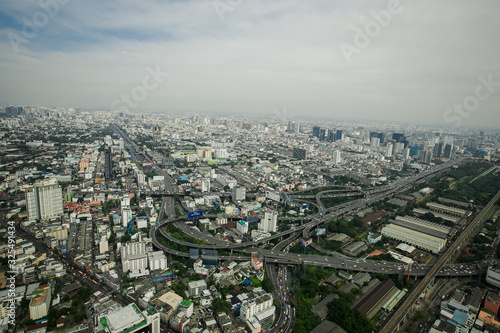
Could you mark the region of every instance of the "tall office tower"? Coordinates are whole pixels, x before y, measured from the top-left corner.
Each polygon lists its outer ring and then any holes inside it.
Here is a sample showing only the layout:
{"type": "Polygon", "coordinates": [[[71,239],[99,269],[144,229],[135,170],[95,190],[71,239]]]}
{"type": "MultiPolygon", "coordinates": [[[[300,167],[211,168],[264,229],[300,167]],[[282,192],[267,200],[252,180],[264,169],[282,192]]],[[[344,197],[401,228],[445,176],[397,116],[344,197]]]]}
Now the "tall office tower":
{"type": "Polygon", "coordinates": [[[386,154],[385,156],[389,158],[390,157],[392,157],[393,150],[393,146],[392,143],[389,143],[386,148],[386,154]]]}
{"type": "Polygon", "coordinates": [[[403,142],[404,139],[405,141],[405,137],[403,133],[393,133],[392,135],[392,139],[393,139],[397,142],[403,142]]]}
{"type": "Polygon", "coordinates": [[[436,157],[440,158],[442,154],[443,148],[443,144],[441,143],[436,143],[433,149],[433,156],[436,157]]]}
{"type": "Polygon", "coordinates": [[[425,150],[424,153],[424,163],[428,163],[427,164],[431,163],[433,152],[432,150],[425,150]]]}
{"type": "Polygon", "coordinates": [[[371,142],[370,144],[371,148],[378,148],[380,144],[380,138],[376,137],[371,137],[371,142]]]}
{"type": "Polygon", "coordinates": [[[120,137],[119,140],[119,148],[122,152],[124,149],[124,141],[122,137],[120,137]]]}
{"type": "Polygon", "coordinates": [[[240,201],[245,200],[246,195],[246,191],[245,187],[233,187],[232,192],[232,201],[233,203],[237,203],[237,201],[240,201]]]}
{"type": "Polygon", "coordinates": [[[38,183],[28,187],[25,194],[29,221],[46,220],[54,219],[60,217],[63,213],[62,199],[63,199],[61,187],[55,183],[38,183]]]}
{"type": "Polygon", "coordinates": [[[324,141],[326,136],[326,129],[320,129],[319,136],[320,137],[318,137],[320,141],[324,141]]]}
{"type": "Polygon", "coordinates": [[[378,132],[370,132],[370,142],[371,140],[371,139],[375,137],[376,138],[380,138],[380,133],[378,132]]]}
{"type": "Polygon", "coordinates": [[[159,126],[154,126],[153,133],[153,141],[154,143],[158,143],[161,139],[161,127],[159,126]]]}
{"type": "Polygon", "coordinates": [[[316,126],[314,126],[313,129],[313,134],[311,134],[315,137],[319,138],[320,132],[320,127],[316,126]]]}
{"type": "Polygon", "coordinates": [[[105,152],[105,179],[108,180],[113,178],[112,162],[111,157],[111,150],[109,147],[105,152]]]}
{"type": "Polygon", "coordinates": [[[385,144],[387,141],[387,134],[385,133],[381,133],[379,134],[380,142],[381,144],[385,144]]]}
{"type": "Polygon", "coordinates": [[[297,130],[295,130],[296,125],[294,121],[289,120],[287,128],[287,132],[289,133],[293,133],[297,130]]]}
{"type": "Polygon", "coordinates": [[[328,141],[330,142],[334,142],[335,140],[335,129],[329,129],[328,132],[328,141]]]}
{"type": "Polygon", "coordinates": [[[451,158],[452,154],[453,147],[453,143],[448,143],[450,144],[446,144],[446,146],[444,148],[443,157],[449,159],[451,158]]]}
{"type": "Polygon", "coordinates": [[[343,131],[341,130],[337,130],[336,132],[336,136],[335,141],[341,141],[343,138],[343,131]]]}
{"type": "Polygon", "coordinates": [[[410,147],[410,156],[414,157],[418,157],[419,153],[419,147],[415,145],[416,146],[410,147]]]}
{"type": "Polygon", "coordinates": [[[307,157],[307,151],[305,149],[299,148],[293,148],[293,158],[299,159],[301,160],[305,160],[307,157]]]}
{"type": "Polygon", "coordinates": [[[335,150],[337,151],[334,151],[333,156],[333,160],[334,164],[340,164],[341,162],[341,152],[339,150],[335,150]]]}
{"type": "Polygon", "coordinates": [[[266,232],[276,232],[277,228],[277,224],[278,214],[276,211],[269,211],[265,212],[264,217],[263,217],[258,225],[258,229],[261,231],[266,232]]]}
{"type": "Polygon", "coordinates": [[[410,150],[409,148],[405,148],[404,150],[403,148],[403,158],[406,160],[410,158],[410,150]]]}

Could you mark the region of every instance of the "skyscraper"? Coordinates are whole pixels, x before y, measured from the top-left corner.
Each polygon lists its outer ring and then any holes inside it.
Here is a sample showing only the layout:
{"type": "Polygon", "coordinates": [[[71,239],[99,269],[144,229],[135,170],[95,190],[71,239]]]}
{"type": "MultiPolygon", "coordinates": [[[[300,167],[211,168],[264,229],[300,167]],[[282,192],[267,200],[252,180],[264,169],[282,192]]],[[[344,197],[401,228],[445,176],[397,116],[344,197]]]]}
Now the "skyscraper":
{"type": "Polygon", "coordinates": [[[320,141],[324,141],[326,137],[326,129],[320,129],[319,135],[319,139],[320,141]]]}
{"type": "Polygon", "coordinates": [[[336,133],[335,129],[329,129],[328,132],[328,141],[330,142],[334,142],[335,140],[335,131],[336,133]]]}
{"type": "Polygon", "coordinates": [[[387,145],[386,152],[386,157],[392,157],[393,147],[392,143],[390,143],[387,145]]]}
{"type": "Polygon", "coordinates": [[[108,180],[112,178],[113,178],[112,164],[111,155],[111,150],[109,147],[105,152],[105,179],[108,180]]]}
{"type": "Polygon", "coordinates": [[[341,141],[343,137],[343,131],[341,130],[337,130],[336,133],[336,137],[335,141],[341,141]]]}
{"type": "Polygon", "coordinates": [[[341,152],[339,150],[335,150],[337,151],[334,151],[333,156],[333,163],[336,164],[340,164],[341,162],[341,152]]]}
{"type": "Polygon", "coordinates": [[[153,135],[153,141],[154,143],[158,143],[161,139],[161,127],[159,126],[154,126],[153,135]]]}
{"type": "Polygon", "coordinates": [[[25,194],[27,207],[28,217],[29,221],[44,220],[48,220],[57,218],[63,214],[62,195],[62,188],[56,183],[50,183],[38,183],[32,186],[28,187],[25,194]]]}
{"type": "Polygon", "coordinates": [[[444,147],[443,157],[449,159],[450,159],[452,155],[453,143],[449,144],[445,144],[447,145],[444,147]]]}
{"type": "Polygon", "coordinates": [[[267,211],[264,216],[261,220],[258,226],[259,231],[270,232],[276,232],[277,228],[277,225],[278,213],[274,211],[267,211]]]}
{"type": "Polygon", "coordinates": [[[405,138],[404,134],[400,133],[393,133],[392,135],[392,139],[396,141],[397,142],[403,142],[403,141],[405,138]]]}
{"type": "Polygon", "coordinates": [[[320,132],[320,127],[318,126],[314,126],[313,129],[313,134],[311,134],[315,137],[319,138],[320,132]]]}
{"type": "Polygon", "coordinates": [[[232,202],[235,203],[238,201],[246,200],[245,199],[246,195],[246,191],[245,187],[233,187],[232,192],[232,202]]]}

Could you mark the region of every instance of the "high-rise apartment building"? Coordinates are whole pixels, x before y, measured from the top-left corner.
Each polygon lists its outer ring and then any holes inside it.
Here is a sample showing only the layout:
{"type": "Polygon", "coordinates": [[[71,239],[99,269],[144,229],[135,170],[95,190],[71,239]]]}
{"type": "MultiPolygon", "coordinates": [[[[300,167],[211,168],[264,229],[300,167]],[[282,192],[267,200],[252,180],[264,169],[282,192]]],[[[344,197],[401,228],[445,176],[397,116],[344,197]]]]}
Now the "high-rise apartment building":
{"type": "Polygon", "coordinates": [[[275,232],[277,231],[277,227],[278,213],[274,211],[269,211],[265,212],[264,217],[263,217],[258,225],[258,229],[261,231],[266,232],[275,232]]]}
{"type": "Polygon", "coordinates": [[[336,164],[340,164],[341,162],[341,152],[338,150],[336,150],[333,154],[333,163],[336,164]]]}
{"type": "Polygon", "coordinates": [[[234,187],[232,190],[232,199],[233,203],[237,203],[235,202],[239,201],[245,200],[246,195],[246,191],[245,187],[234,187]]]}
{"type": "Polygon", "coordinates": [[[50,183],[37,183],[32,186],[28,187],[25,194],[27,207],[28,217],[30,221],[54,219],[60,217],[63,213],[62,199],[63,199],[61,187],[56,183],[50,183]]]}

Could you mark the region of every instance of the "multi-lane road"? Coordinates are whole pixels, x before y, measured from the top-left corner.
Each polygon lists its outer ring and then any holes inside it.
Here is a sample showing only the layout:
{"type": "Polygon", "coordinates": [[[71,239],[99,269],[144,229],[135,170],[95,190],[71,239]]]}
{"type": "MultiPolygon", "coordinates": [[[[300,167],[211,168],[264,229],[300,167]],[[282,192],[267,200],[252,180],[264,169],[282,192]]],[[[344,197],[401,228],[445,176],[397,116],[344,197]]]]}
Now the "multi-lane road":
{"type": "MultiPolygon", "coordinates": [[[[303,264],[378,273],[397,274],[406,268],[402,265],[390,262],[362,260],[334,254],[330,256],[319,256],[288,253],[289,244],[297,239],[301,233],[308,235],[312,229],[328,221],[354,213],[365,207],[386,197],[391,196],[398,192],[403,191],[427,180],[434,175],[444,171],[452,166],[466,162],[465,160],[459,160],[451,161],[433,168],[420,174],[411,176],[373,190],[354,193],[347,192],[346,195],[361,195],[365,197],[327,209],[311,217],[310,221],[285,232],[279,233],[269,238],[258,241],[239,244],[216,241],[212,238],[197,232],[174,219],[175,213],[175,202],[171,194],[178,194],[178,189],[173,179],[158,165],[145,154],[143,154],[147,161],[153,162],[158,174],[165,176],[165,192],[171,196],[164,199],[160,213],[161,223],[150,230],[150,235],[155,246],[171,254],[186,257],[190,255],[161,246],[156,237],[158,231],[170,241],[192,248],[230,250],[245,252],[254,252],[259,244],[266,243],[275,238],[285,238],[272,250],[258,249],[264,257],[270,277],[276,288],[276,294],[280,303],[280,312],[274,324],[275,330],[281,332],[287,332],[293,328],[293,309],[289,304],[289,293],[287,279],[287,273],[285,264],[303,264]],[[173,223],[185,233],[205,241],[212,245],[200,245],[178,240],[170,236],[163,228],[168,223],[173,223]],[[169,220],[163,220],[163,212],[167,212],[169,220]],[[272,264],[276,264],[279,269],[275,270],[272,264]]],[[[458,274],[460,270],[449,266],[443,271],[444,262],[436,269],[437,265],[430,267],[425,265],[414,267],[410,274],[416,276],[423,276],[430,273],[434,275],[451,275],[458,274]]],[[[122,130],[115,126],[115,130],[123,137],[127,145],[137,152],[138,148],[122,130]]],[[[224,256],[220,259],[248,260],[248,257],[234,256],[224,256]]],[[[322,208],[321,198],[323,195],[328,196],[328,191],[317,193],[316,199],[322,208]]],[[[467,274],[475,274],[474,267],[467,270],[467,274]]]]}

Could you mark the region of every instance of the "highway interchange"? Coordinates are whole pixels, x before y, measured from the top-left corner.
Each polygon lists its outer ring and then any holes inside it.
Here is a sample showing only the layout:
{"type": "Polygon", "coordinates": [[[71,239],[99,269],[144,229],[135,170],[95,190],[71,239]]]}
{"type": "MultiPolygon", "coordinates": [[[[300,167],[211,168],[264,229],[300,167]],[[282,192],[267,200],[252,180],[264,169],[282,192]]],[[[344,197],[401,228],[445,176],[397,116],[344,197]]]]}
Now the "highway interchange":
{"type": "MultiPolygon", "coordinates": [[[[352,196],[361,196],[363,197],[325,210],[321,201],[321,196],[327,197],[332,190],[317,193],[316,197],[320,210],[318,214],[311,216],[309,221],[291,229],[261,240],[238,244],[226,242],[201,233],[181,222],[187,220],[186,216],[176,218],[174,199],[171,195],[179,193],[174,180],[157,164],[144,154],[148,162],[153,162],[158,174],[165,176],[165,194],[170,196],[164,198],[160,213],[161,222],[150,230],[150,237],[153,242],[154,246],[169,254],[185,257],[190,257],[189,253],[176,251],[160,244],[156,236],[159,231],[168,241],[191,248],[245,252],[246,256],[237,255],[219,256],[219,260],[250,260],[248,254],[258,251],[263,258],[269,277],[275,286],[274,296],[279,300],[280,309],[271,331],[280,332],[291,332],[294,322],[294,313],[295,309],[290,306],[289,297],[289,288],[286,264],[303,264],[355,271],[362,271],[370,273],[399,274],[407,268],[401,263],[366,260],[347,257],[337,253],[328,256],[288,253],[290,243],[296,241],[301,235],[305,237],[309,236],[313,229],[323,223],[352,214],[369,205],[419,184],[455,165],[466,163],[467,159],[461,159],[448,162],[416,175],[408,177],[370,191],[358,191],[354,189],[342,194],[352,196]],[[202,245],[181,241],[169,235],[164,228],[168,223],[172,223],[186,234],[204,241],[210,245],[202,245]],[[277,238],[282,241],[271,250],[262,249],[258,246],[277,238]],[[167,212],[169,219],[163,220],[163,212],[167,212]]],[[[436,276],[456,276],[477,274],[483,266],[480,262],[466,265],[447,265],[443,264],[436,270],[436,265],[417,265],[411,269],[410,276],[424,276],[431,272],[436,276]]],[[[124,139],[127,146],[137,151],[139,149],[120,128],[114,127],[124,139]]]]}

